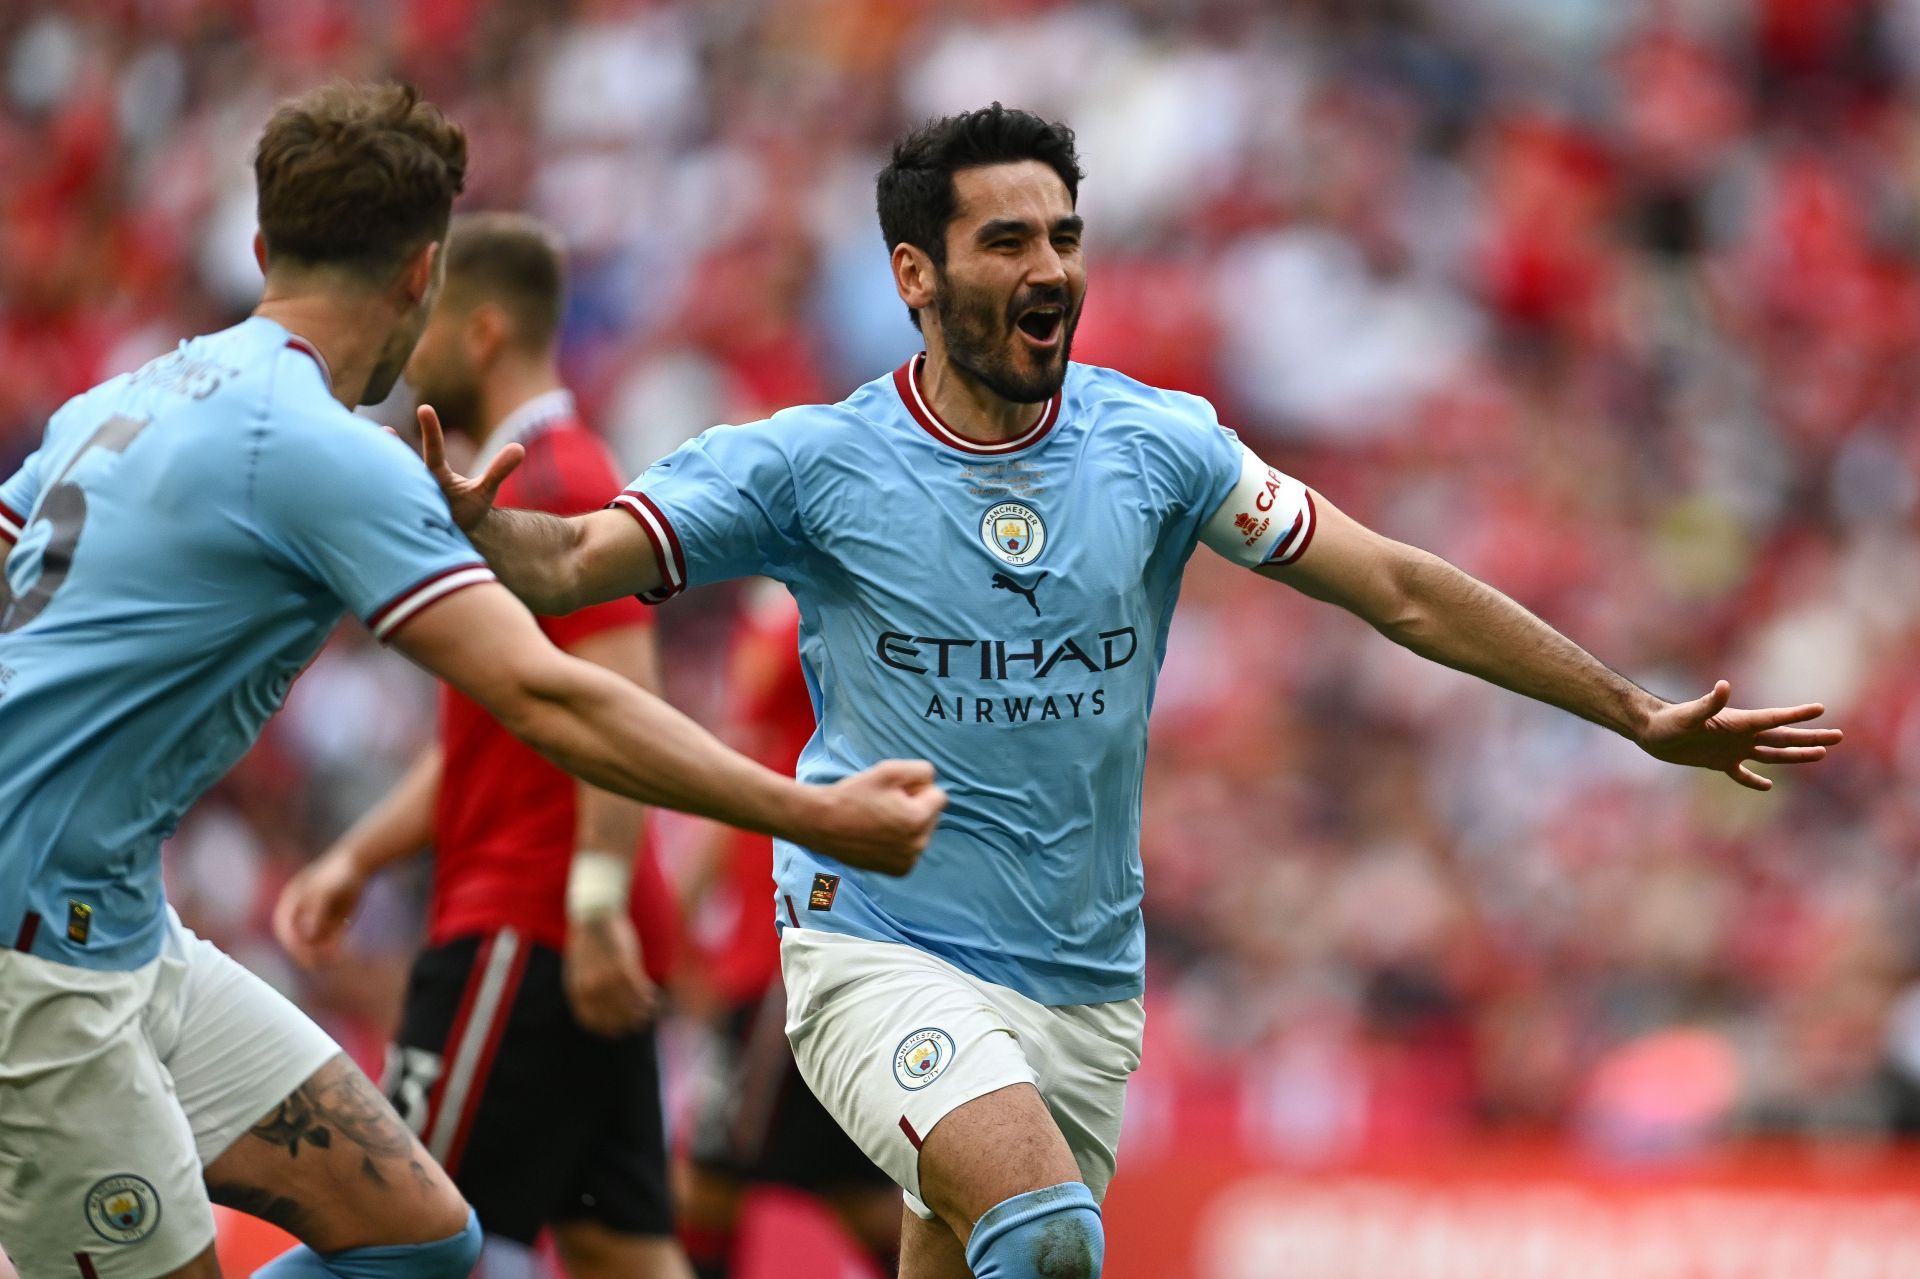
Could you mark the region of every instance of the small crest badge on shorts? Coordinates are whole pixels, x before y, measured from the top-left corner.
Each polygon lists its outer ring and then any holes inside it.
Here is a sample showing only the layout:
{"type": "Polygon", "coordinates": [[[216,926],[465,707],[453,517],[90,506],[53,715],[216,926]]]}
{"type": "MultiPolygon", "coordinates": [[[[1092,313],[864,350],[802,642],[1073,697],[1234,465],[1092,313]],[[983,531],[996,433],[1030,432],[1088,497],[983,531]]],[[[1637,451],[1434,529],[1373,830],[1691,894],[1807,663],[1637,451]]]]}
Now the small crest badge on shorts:
{"type": "Polygon", "coordinates": [[[944,1030],[929,1027],[917,1030],[904,1038],[894,1054],[893,1069],[897,1082],[905,1089],[918,1090],[933,1082],[953,1060],[956,1052],[953,1039],[944,1030]]]}
{"type": "Polygon", "coordinates": [[[144,1178],[131,1174],[121,1174],[102,1179],[89,1190],[85,1203],[87,1221],[97,1235],[111,1242],[121,1244],[137,1243],[149,1237],[158,1226],[161,1214],[160,1200],[153,1186],[144,1178]]]}
{"type": "Polygon", "coordinates": [[[1004,502],[990,508],[983,517],[981,528],[982,540],[990,551],[1007,563],[1022,566],[1033,562],[1042,553],[1047,537],[1044,521],[1034,509],[1020,502],[1004,502]]]}

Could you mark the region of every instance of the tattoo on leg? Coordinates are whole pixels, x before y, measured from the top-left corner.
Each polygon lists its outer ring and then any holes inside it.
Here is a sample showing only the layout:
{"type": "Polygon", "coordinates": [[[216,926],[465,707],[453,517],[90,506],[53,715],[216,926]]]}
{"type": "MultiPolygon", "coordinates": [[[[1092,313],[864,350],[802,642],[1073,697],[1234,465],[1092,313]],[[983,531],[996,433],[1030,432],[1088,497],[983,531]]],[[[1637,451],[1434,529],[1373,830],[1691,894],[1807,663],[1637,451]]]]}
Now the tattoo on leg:
{"type": "Polygon", "coordinates": [[[302,1144],[330,1150],[336,1136],[360,1148],[362,1172],[377,1184],[386,1184],[374,1160],[410,1157],[413,1138],[384,1099],[357,1068],[345,1063],[325,1067],[283,1100],[271,1115],[252,1127],[251,1135],[271,1145],[284,1147],[292,1158],[298,1158],[302,1144]]]}
{"type": "Polygon", "coordinates": [[[307,1085],[303,1085],[279,1104],[274,1113],[253,1126],[249,1132],[267,1144],[286,1147],[290,1156],[297,1158],[302,1140],[318,1148],[328,1148],[331,1144],[331,1134],[328,1128],[316,1120],[307,1085]]]}
{"type": "Polygon", "coordinates": [[[259,1187],[233,1183],[208,1185],[209,1198],[214,1202],[257,1217],[297,1236],[302,1235],[307,1224],[304,1209],[294,1200],[259,1187]]]}

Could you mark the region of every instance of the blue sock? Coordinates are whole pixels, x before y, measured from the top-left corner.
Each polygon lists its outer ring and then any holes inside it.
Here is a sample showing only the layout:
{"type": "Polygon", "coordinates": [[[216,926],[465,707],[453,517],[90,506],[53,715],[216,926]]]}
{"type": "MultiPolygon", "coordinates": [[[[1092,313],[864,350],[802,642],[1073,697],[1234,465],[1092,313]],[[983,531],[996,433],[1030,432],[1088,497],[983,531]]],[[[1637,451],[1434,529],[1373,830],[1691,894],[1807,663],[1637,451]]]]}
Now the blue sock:
{"type": "Polygon", "coordinates": [[[302,1244],[289,1250],[254,1272],[255,1279],[468,1279],[479,1257],[483,1238],[477,1215],[470,1209],[465,1229],[441,1240],[418,1244],[372,1246],[320,1254],[302,1244]]]}
{"type": "Polygon", "coordinates": [[[1077,1180],[1014,1196],[989,1209],[976,1223],[966,1249],[966,1261],[977,1279],[1099,1279],[1104,1259],[1104,1233],[1098,1206],[1090,1190],[1077,1180]]]}

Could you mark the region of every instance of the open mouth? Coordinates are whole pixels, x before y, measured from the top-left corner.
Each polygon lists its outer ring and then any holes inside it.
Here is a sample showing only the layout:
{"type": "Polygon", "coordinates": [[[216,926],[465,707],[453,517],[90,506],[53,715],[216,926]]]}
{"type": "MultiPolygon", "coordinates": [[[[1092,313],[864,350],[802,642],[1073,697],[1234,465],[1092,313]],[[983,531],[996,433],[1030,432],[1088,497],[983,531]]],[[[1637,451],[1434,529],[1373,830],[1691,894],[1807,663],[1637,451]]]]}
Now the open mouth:
{"type": "Polygon", "coordinates": [[[1058,305],[1048,305],[1027,309],[1016,318],[1016,326],[1035,346],[1046,347],[1054,345],[1062,330],[1064,319],[1064,308],[1058,305]]]}

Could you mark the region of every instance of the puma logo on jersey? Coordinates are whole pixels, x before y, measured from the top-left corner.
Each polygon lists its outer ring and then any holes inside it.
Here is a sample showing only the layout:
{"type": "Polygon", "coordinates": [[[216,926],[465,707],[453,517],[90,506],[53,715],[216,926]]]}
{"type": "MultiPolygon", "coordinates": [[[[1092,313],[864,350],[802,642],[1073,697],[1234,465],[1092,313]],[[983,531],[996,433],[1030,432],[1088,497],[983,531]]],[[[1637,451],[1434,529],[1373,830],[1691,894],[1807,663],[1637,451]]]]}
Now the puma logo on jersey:
{"type": "Polygon", "coordinates": [[[1033,587],[1024,587],[1005,574],[996,572],[993,576],[991,584],[992,589],[1002,589],[1024,596],[1037,616],[1042,614],[1036,598],[1038,580],[1033,587]]]}

